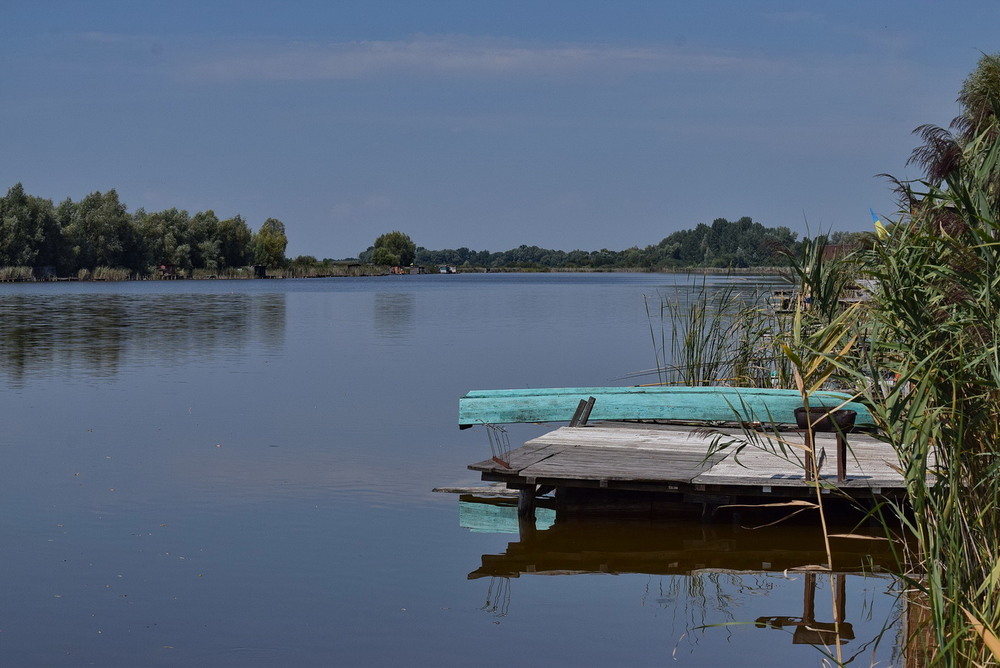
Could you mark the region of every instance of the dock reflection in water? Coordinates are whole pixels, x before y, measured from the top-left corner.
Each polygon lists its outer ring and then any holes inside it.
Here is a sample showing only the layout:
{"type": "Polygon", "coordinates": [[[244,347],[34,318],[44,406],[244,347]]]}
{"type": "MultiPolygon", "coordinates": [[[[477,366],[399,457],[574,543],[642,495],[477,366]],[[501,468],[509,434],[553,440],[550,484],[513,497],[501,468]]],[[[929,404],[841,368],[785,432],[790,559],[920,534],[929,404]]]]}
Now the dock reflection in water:
{"type": "MultiPolygon", "coordinates": [[[[511,608],[511,579],[531,575],[567,576],[592,574],[672,576],[658,596],[667,608],[692,591],[704,592],[707,586],[747,590],[748,577],[759,592],[775,587],[774,579],[801,591],[801,604],[790,603],[788,596],[776,597],[771,613],[741,618],[741,611],[724,610],[731,623],[751,625],[758,629],[785,631],[791,643],[826,647],[854,644],[851,654],[867,650],[882,638],[860,638],[847,614],[849,590],[860,596],[871,590],[894,597],[895,580],[887,574],[893,558],[887,542],[878,540],[834,539],[834,571],[826,570],[827,557],[819,527],[804,523],[750,529],[726,523],[623,517],[605,518],[557,517],[542,513],[536,522],[518,521],[514,502],[462,495],[460,519],[469,530],[484,531],[492,516],[495,531],[506,532],[518,526],[518,539],[509,543],[502,554],[482,554],[480,567],[467,574],[469,579],[489,578],[484,610],[496,616],[506,616],[511,608]],[[478,504],[490,512],[469,510],[478,504]],[[817,605],[817,591],[826,592],[817,605]]],[[[703,613],[692,615],[686,631],[714,623],[703,613]]],[[[880,629],[889,629],[891,622],[874,623],[880,629]]],[[[716,597],[716,603],[730,599],[726,594],[716,597]]],[[[897,605],[892,616],[901,615],[897,605]]],[[[870,609],[868,601],[861,608],[870,609]]]]}

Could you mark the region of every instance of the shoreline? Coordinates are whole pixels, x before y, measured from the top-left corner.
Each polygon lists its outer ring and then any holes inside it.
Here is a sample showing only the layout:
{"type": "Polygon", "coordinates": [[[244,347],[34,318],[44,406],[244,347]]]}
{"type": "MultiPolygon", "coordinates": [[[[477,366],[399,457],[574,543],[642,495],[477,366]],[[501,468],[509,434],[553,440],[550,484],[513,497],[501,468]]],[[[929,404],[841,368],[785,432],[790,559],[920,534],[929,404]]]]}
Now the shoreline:
{"type": "MultiPolygon", "coordinates": [[[[280,272],[274,275],[238,275],[172,276],[166,277],[152,276],[117,278],[103,276],[82,278],[77,276],[36,278],[22,275],[0,278],[0,283],[106,282],[171,281],[230,280],[265,280],[290,279],[382,277],[393,275],[389,269],[375,266],[359,268],[355,266],[351,271],[315,273],[280,272]]],[[[516,267],[498,268],[478,268],[460,269],[454,274],[506,273],[622,273],[733,275],[783,275],[789,270],[785,267],[768,267],[729,268],[705,267],[670,268],[585,268],[520,268],[516,267]]],[[[438,275],[437,271],[424,271],[422,275],[438,275]]]]}

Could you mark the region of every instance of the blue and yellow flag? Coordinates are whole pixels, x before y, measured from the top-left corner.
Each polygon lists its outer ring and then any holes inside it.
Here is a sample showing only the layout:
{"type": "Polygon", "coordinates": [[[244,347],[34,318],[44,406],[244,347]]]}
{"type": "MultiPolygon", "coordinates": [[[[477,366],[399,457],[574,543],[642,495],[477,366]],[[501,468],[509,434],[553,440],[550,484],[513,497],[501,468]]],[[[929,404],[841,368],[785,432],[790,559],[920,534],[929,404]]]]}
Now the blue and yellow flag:
{"type": "Polygon", "coordinates": [[[888,231],[882,223],[879,218],[874,211],[870,207],[870,212],[872,217],[877,234],[879,239],[885,239],[888,235],[888,231]]]}

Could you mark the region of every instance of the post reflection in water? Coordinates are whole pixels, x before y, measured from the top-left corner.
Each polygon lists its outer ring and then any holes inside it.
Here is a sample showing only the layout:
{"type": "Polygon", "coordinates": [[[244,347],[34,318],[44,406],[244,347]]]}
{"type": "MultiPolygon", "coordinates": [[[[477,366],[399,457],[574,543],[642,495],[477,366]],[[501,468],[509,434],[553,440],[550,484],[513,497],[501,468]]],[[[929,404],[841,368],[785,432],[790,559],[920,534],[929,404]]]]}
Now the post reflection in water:
{"type": "Polygon", "coordinates": [[[0,296],[0,371],[15,388],[33,376],[43,377],[56,373],[81,372],[104,378],[116,376],[129,359],[173,363],[194,358],[211,358],[220,354],[240,352],[253,341],[276,348],[283,344],[286,314],[284,294],[97,294],[28,294],[0,296]]]}
{"type": "Polygon", "coordinates": [[[788,626],[795,628],[792,641],[795,644],[820,644],[824,645],[843,644],[855,638],[852,624],[846,622],[846,574],[840,573],[830,574],[833,584],[831,590],[833,605],[833,622],[820,622],[816,620],[815,604],[817,572],[805,572],[803,580],[803,612],[801,616],[766,616],[758,617],[754,624],[759,628],[768,628],[781,629],[788,626]]]}
{"type": "MultiPolygon", "coordinates": [[[[847,650],[856,657],[881,640],[881,630],[872,637],[859,637],[848,616],[848,583],[859,598],[883,594],[894,596],[895,581],[884,573],[894,557],[885,541],[843,540],[834,553],[835,572],[823,568],[827,558],[819,528],[806,524],[748,529],[731,524],[708,524],[695,521],[624,517],[604,518],[560,517],[518,522],[513,502],[462,495],[463,526],[475,517],[474,531],[483,531],[484,518],[496,518],[495,531],[519,534],[501,554],[482,554],[480,567],[468,574],[469,579],[489,578],[484,610],[496,617],[509,615],[512,601],[511,580],[526,575],[644,574],[662,577],[642,594],[644,606],[650,597],[665,609],[686,610],[685,635],[719,624],[751,625],[758,629],[785,631],[791,644],[813,645],[828,650],[837,645],[857,645],[847,650]],[[762,593],[766,604],[770,591],[780,587],[793,592],[801,588],[801,608],[790,607],[787,596],[776,598],[774,613],[742,618],[740,598],[732,596],[733,591],[762,593]],[[467,507],[475,504],[494,509],[472,514],[467,507]],[[817,589],[829,591],[817,607],[817,589]],[[494,510],[506,506],[507,516],[494,510]]],[[[871,610],[871,600],[859,601],[862,610],[871,610]]],[[[876,625],[882,630],[892,627],[892,619],[876,625]]],[[[899,604],[895,605],[891,617],[901,615],[899,604]]]]}
{"type": "Polygon", "coordinates": [[[386,339],[403,339],[412,325],[415,307],[415,299],[413,293],[397,292],[376,292],[374,296],[374,329],[378,334],[386,339]]]}

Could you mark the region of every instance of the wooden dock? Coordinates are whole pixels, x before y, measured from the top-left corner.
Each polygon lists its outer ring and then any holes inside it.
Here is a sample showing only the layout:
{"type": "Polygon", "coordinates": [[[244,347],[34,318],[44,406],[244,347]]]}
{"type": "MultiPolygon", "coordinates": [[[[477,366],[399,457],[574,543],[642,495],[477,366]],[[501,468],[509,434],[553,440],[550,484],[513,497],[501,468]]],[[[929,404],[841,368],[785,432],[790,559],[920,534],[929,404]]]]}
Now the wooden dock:
{"type": "MultiPolygon", "coordinates": [[[[714,436],[691,426],[639,423],[606,422],[580,427],[562,427],[530,441],[510,453],[506,465],[493,459],[470,465],[470,469],[481,472],[482,480],[505,483],[509,488],[521,490],[522,512],[527,512],[539,487],[553,487],[576,498],[601,495],[597,490],[648,493],[684,503],[697,503],[713,507],[726,504],[779,502],[791,499],[815,500],[815,484],[805,480],[802,450],[787,446],[784,453],[750,444],[736,455],[734,447],[709,455],[714,436]]],[[[820,474],[824,493],[870,505],[875,499],[904,496],[905,488],[893,449],[865,433],[849,433],[845,481],[837,482],[836,435],[815,433],[816,451],[827,453],[820,474]]],[[[785,430],[779,436],[789,444],[804,444],[805,431],[785,430]]],[[[734,443],[745,442],[746,436],[741,429],[716,429],[734,443]]]]}

